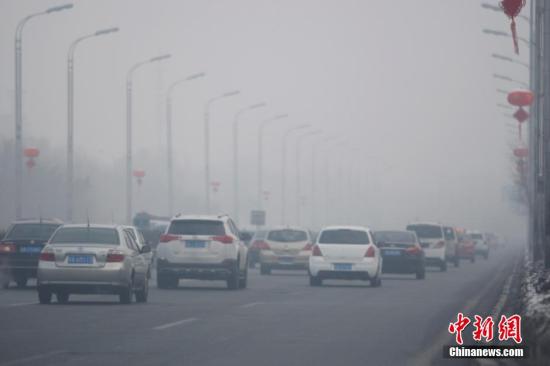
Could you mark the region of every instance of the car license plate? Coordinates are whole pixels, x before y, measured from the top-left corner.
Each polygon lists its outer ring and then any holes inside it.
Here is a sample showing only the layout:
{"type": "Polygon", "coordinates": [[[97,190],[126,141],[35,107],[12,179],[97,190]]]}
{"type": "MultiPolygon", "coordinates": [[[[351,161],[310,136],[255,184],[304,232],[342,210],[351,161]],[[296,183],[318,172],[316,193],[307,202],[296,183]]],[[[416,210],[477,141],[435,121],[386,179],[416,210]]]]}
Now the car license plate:
{"type": "Polygon", "coordinates": [[[399,256],[401,255],[401,251],[397,250],[384,250],[383,253],[386,256],[399,256]]]}
{"type": "Polygon", "coordinates": [[[185,247],[188,248],[204,248],[206,247],[206,243],[205,241],[195,240],[187,240],[185,243],[185,247]]]}
{"type": "Polygon", "coordinates": [[[293,258],[291,257],[279,257],[279,260],[280,262],[290,264],[288,263],[293,263],[293,258]]]}
{"type": "Polygon", "coordinates": [[[93,264],[93,256],[89,255],[69,255],[68,258],[68,263],[71,264],[93,264]]]}
{"type": "Polygon", "coordinates": [[[338,263],[334,264],[334,270],[339,271],[348,271],[352,270],[352,264],[346,263],[338,263]]]}
{"type": "Polygon", "coordinates": [[[43,247],[35,246],[24,246],[20,247],[20,252],[23,253],[28,253],[37,254],[41,252],[42,248],[43,247]]]}

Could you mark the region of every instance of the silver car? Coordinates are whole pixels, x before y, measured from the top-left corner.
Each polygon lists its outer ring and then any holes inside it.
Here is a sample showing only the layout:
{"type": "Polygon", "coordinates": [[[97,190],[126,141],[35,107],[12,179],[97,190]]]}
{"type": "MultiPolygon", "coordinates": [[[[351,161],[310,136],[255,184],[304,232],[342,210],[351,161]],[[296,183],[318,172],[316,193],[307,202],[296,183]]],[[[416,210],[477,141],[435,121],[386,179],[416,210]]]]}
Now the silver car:
{"type": "Polygon", "coordinates": [[[146,255],[152,251],[148,245],[140,247],[137,243],[131,228],[125,226],[111,225],[64,225],[57,229],[40,254],[37,277],[37,287],[40,304],[46,304],[51,302],[52,294],[55,294],[59,303],[67,303],[70,294],[117,294],[121,303],[127,304],[132,302],[134,294],[137,302],[146,302],[148,295],[150,263],[146,255]]]}

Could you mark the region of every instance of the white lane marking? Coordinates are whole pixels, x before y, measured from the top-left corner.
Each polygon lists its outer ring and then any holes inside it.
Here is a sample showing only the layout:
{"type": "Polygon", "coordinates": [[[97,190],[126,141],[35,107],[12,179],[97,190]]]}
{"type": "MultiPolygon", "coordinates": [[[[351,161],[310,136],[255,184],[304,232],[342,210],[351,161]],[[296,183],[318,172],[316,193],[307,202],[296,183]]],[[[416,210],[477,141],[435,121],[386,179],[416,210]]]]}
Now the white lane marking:
{"type": "Polygon", "coordinates": [[[508,278],[504,286],[501,294],[491,313],[493,318],[497,318],[500,316],[504,306],[508,300],[513,279],[515,278],[518,271],[519,264],[520,260],[518,259],[515,264],[512,274],[508,278]]]}
{"type": "Polygon", "coordinates": [[[29,302],[25,303],[16,303],[4,305],[4,306],[9,307],[14,307],[23,306],[34,305],[38,304],[35,302],[29,302]]]}
{"type": "Polygon", "coordinates": [[[64,353],[67,351],[59,350],[58,351],[54,351],[46,353],[36,355],[10,361],[2,363],[0,363],[1,366],[7,366],[16,365],[33,361],[53,356],[64,353]]]}
{"type": "Polygon", "coordinates": [[[178,321],[161,325],[153,328],[153,330],[163,330],[180,325],[194,322],[198,320],[197,318],[189,318],[178,321]]]}
{"type": "Polygon", "coordinates": [[[239,306],[241,308],[248,308],[263,304],[265,303],[262,302],[251,302],[253,303],[249,303],[239,306]]]}

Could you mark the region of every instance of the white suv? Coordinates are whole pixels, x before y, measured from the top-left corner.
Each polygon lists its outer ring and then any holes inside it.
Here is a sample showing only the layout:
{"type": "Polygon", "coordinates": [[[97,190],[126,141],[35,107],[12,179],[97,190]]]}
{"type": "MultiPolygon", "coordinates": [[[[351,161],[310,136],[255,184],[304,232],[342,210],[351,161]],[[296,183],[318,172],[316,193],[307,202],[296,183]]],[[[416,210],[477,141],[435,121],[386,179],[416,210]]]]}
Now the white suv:
{"type": "Polygon", "coordinates": [[[176,288],[180,279],[226,280],[228,289],[246,288],[247,284],[247,269],[248,253],[239,231],[233,221],[227,215],[217,216],[184,216],[178,215],[173,217],[165,233],[161,236],[157,251],[157,284],[159,288],[176,288]]]}
{"type": "Polygon", "coordinates": [[[424,248],[426,265],[439,267],[441,271],[447,271],[447,261],[452,261],[457,267],[459,264],[459,259],[457,255],[457,247],[456,236],[452,228],[443,226],[441,223],[422,222],[420,223],[409,224],[405,230],[414,231],[419,239],[423,250],[424,248]]]}

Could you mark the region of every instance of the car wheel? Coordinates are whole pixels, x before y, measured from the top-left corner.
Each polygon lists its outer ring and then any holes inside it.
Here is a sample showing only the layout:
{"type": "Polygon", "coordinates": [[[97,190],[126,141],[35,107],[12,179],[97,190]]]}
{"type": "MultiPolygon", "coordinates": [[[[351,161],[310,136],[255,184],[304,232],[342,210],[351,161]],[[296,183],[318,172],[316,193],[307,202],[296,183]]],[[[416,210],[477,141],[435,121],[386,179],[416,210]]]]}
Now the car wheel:
{"type": "Polygon", "coordinates": [[[149,280],[147,277],[144,282],[143,288],[137,291],[136,291],[135,295],[136,299],[136,302],[140,303],[144,303],[147,302],[148,297],[149,285],[149,280]]]}
{"type": "Polygon", "coordinates": [[[28,279],[27,278],[27,277],[23,275],[20,275],[16,277],[15,280],[16,283],[18,288],[25,288],[27,284],[28,279]]]}
{"type": "Polygon", "coordinates": [[[132,297],[133,293],[132,289],[132,285],[129,285],[129,286],[120,290],[119,298],[119,302],[122,304],[130,304],[132,301],[132,297]]]}
{"type": "Polygon", "coordinates": [[[310,286],[315,287],[317,287],[322,286],[322,279],[318,277],[310,275],[309,278],[310,286]]]}
{"type": "Polygon", "coordinates": [[[226,282],[227,282],[227,288],[231,290],[235,290],[239,288],[240,278],[240,273],[239,262],[237,261],[233,266],[233,267],[226,282]]]}
{"type": "Polygon", "coordinates": [[[240,278],[239,283],[239,288],[244,289],[247,287],[248,269],[248,267],[247,267],[244,272],[244,274],[242,278],[240,278]]]}
{"type": "Polygon", "coordinates": [[[69,294],[64,292],[59,292],[57,293],[56,294],[57,302],[61,304],[65,304],[68,303],[69,298],[69,294]]]}
{"type": "Polygon", "coordinates": [[[51,302],[52,294],[50,291],[43,289],[39,288],[38,291],[39,303],[42,304],[50,304],[51,302]]]}
{"type": "Polygon", "coordinates": [[[260,274],[263,275],[270,275],[271,273],[271,267],[270,269],[267,265],[261,264],[260,265],[260,274]]]}
{"type": "Polygon", "coordinates": [[[423,267],[419,268],[418,267],[416,274],[416,279],[421,280],[425,279],[425,268],[423,267]]]}
{"type": "Polygon", "coordinates": [[[457,256],[455,256],[454,261],[454,267],[459,267],[460,265],[460,258],[457,256]]]}
{"type": "Polygon", "coordinates": [[[443,272],[447,271],[447,265],[446,261],[442,261],[442,263],[440,265],[440,271],[443,272]]]}
{"type": "Polygon", "coordinates": [[[371,287],[380,287],[382,283],[382,281],[380,277],[378,275],[377,277],[370,279],[370,283],[371,287]]]}

